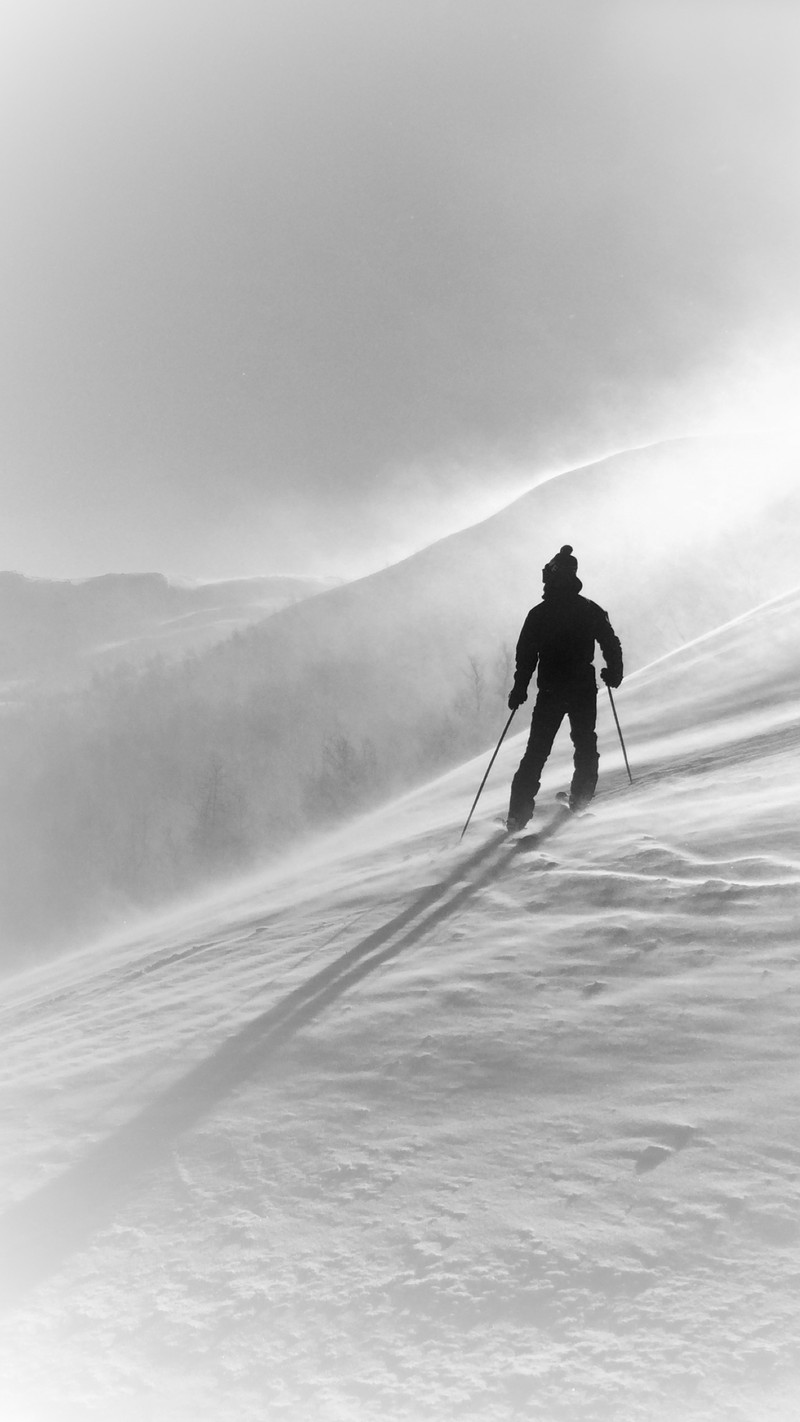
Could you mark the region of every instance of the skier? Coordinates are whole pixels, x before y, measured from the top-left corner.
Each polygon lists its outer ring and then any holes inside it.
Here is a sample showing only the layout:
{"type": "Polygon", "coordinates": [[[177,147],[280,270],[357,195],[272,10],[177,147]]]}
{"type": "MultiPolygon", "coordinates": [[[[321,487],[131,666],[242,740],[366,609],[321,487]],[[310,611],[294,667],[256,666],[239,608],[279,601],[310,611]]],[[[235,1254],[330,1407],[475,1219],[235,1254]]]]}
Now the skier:
{"type": "Polygon", "coordinates": [[[525,826],[533,813],[542,771],[564,716],[568,715],[574,751],[574,769],[569,796],[569,808],[580,811],[593,797],[598,777],[598,755],[595,731],[597,692],[593,663],[595,643],[599,644],[607,665],[599,673],[606,684],[616,689],[623,679],[622,649],[604,609],[580,595],[582,584],[577,575],[577,560],[570,545],[565,545],[543,569],[543,600],[528,613],[517,644],[515,680],[507,703],[512,712],[526,701],[529,683],[538,663],[538,693],[533,712],[529,743],[512,782],[507,827],[512,834],[525,826]]]}

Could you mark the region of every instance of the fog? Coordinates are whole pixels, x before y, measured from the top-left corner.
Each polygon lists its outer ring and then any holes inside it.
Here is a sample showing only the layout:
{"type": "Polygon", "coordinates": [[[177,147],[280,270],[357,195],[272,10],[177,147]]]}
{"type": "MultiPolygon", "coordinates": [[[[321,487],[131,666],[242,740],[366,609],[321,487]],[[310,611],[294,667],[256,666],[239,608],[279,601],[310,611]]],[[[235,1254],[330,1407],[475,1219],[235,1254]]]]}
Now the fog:
{"type": "Polygon", "coordinates": [[[716,416],[758,415],[759,366],[797,370],[799,102],[794,63],[800,15],[782,0],[683,3],[565,0],[432,0],[318,0],[218,3],[28,0],[3,6],[0,33],[4,220],[0,249],[4,315],[0,359],[7,399],[0,444],[0,566],[51,578],[131,571],[197,578],[293,573],[367,573],[491,512],[539,477],[632,445],[706,429],[716,416]]]}

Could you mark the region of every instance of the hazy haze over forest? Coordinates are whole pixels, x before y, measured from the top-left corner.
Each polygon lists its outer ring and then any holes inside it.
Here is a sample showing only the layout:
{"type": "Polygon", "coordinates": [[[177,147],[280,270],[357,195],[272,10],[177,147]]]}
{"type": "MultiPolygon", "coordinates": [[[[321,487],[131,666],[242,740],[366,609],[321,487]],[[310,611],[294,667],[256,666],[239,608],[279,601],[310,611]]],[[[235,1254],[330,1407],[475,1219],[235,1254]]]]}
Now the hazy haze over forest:
{"type": "Polygon", "coordinates": [[[608,0],[599,4],[561,0],[269,0],[10,1],[0,17],[0,135],[5,199],[0,254],[3,307],[0,359],[6,402],[0,440],[0,567],[56,578],[148,569],[191,578],[299,572],[347,575],[372,569],[496,508],[539,475],[627,445],[727,421],[780,420],[789,404],[797,362],[800,94],[796,79],[800,10],[781,0],[608,0]]]}

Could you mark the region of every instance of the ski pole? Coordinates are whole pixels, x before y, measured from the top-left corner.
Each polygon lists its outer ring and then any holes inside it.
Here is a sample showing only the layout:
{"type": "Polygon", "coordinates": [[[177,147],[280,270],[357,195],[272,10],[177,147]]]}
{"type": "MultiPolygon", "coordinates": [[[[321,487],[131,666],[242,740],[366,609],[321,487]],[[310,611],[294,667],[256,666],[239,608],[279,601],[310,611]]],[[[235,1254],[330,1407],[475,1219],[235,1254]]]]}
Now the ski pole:
{"type": "Polygon", "coordinates": [[[482,780],[466,821],[461,833],[460,839],[463,839],[485,784],[503,741],[515,714],[517,708],[515,707],[510,714],[482,780]]]}
{"type": "Polygon", "coordinates": [[[633,784],[633,778],[631,773],[625,746],[619,721],[617,714],[611,687],[606,683],[612,710],[618,733],[625,764],[630,783],[633,784]]]}

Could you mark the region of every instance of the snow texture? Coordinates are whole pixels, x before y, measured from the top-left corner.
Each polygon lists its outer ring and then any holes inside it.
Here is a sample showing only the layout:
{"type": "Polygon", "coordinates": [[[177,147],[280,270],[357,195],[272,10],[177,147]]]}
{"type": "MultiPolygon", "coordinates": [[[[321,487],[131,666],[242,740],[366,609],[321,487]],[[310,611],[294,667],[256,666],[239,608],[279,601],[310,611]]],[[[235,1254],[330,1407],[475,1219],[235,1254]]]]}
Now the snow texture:
{"type": "Polygon", "coordinates": [[[627,679],[616,698],[636,782],[629,787],[607,702],[601,704],[601,787],[591,816],[570,819],[553,801],[567,779],[569,742],[562,732],[528,835],[510,841],[497,826],[524,736],[505,744],[466,838],[458,835],[486,762],[484,757],[324,839],[309,854],[147,932],[24,975],[8,986],[2,1014],[2,1389],[7,1422],[273,1422],[428,1422],[522,1418],[554,1422],[788,1422],[800,1415],[800,1127],[796,1072],[800,1002],[798,752],[800,748],[800,594],[763,606],[627,679]]]}

